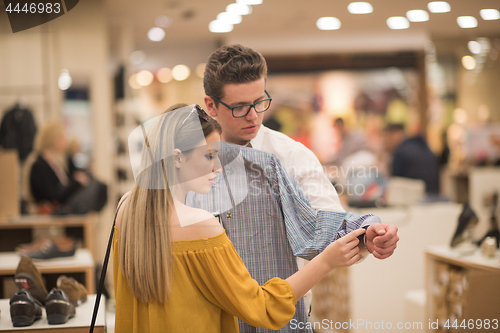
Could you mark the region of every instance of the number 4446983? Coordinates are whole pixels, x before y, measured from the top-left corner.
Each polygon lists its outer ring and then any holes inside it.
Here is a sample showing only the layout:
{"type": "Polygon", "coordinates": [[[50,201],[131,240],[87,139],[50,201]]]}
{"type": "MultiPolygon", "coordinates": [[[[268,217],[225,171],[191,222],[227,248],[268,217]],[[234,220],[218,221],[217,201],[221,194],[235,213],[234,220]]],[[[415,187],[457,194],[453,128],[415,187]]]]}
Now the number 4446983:
{"type": "Polygon", "coordinates": [[[479,329],[483,328],[486,329],[490,329],[490,328],[495,330],[499,327],[498,323],[498,319],[491,319],[493,320],[487,319],[476,319],[478,320],[470,319],[469,320],[463,319],[459,324],[459,320],[454,320],[452,324],[449,319],[448,319],[443,326],[448,329],[453,328],[475,329],[479,329]]]}
{"type": "Polygon", "coordinates": [[[49,3],[30,3],[29,6],[26,2],[22,8],[18,2],[12,9],[12,3],[9,3],[6,8],[6,12],[10,13],[14,12],[21,13],[21,12],[34,14],[37,13],[41,14],[44,13],[48,14],[55,13],[57,14],[61,12],[61,4],[56,2],[55,4],[49,3]]]}

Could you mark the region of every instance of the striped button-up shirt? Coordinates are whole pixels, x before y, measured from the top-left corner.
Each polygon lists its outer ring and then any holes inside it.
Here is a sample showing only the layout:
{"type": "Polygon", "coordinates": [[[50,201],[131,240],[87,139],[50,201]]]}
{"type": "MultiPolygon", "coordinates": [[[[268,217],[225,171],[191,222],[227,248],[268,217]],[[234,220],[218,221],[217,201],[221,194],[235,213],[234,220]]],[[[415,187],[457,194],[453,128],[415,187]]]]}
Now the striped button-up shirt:
{"type": "MultiPolygon", "coordinates": [[[[298,270],[295,256],[310,260],[325,249],[330,243],[354,230],[380,221],[375,215],[361,215],[347,212],[317,211],[307,201],[300,185],[283,167],[275,155],[261,151],[232,144],[222,143],[219,155],[224,171],[218,176],[212,191],[205,195],[189,193],[186,199],[188,205],[205,209],[213,213],[218,212],[223,226],[253,278],[261,285],[274,277],[287,278],[298,270]]],[[[302,326],[309,322],[302,298],[297,303],[294,319],[277,332],[303,332],[312,333],[311,329],[297,329],[298,325],[302,326]]],[[[240,333],[258,332],[272,332],[266,329],[253,327],[240,320],[240,333]]]]}

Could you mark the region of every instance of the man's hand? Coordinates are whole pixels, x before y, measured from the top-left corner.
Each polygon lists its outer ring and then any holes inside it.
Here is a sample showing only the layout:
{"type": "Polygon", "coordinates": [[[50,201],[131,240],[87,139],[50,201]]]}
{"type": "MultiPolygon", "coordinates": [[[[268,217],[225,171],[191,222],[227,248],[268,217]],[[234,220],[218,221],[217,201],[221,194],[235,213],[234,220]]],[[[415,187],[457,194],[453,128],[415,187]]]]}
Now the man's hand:
{"type": "Polygon", "coordinates": [[[366,231],[366,236],[367,246],[369,250],[375,258],[381,259],[385,259],[391,256],[396,248],[399,238],[397,234],[398,228],[393,225],[375,223],[370,225],[366,231]]]}

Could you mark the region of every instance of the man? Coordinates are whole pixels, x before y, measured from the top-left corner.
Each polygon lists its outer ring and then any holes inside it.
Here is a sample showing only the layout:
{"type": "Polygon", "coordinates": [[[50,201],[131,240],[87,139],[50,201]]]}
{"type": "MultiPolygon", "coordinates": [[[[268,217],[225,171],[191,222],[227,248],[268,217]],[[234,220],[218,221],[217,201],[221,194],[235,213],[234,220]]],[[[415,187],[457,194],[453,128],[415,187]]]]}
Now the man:
{"type": "MultiPolygon", "coordinates": [[[[285,135],[262,126],[263,112],[269,108],[271,97],[265,89],[267,65],[261,54],[249,48],[238,45],[220,47],[208,59],[204,75],[205,103],[208,113],[217,119],[222,128],[222,141],[251,148],[240,148],[244,158],[251,167],[246,168],[252,172],[269,164],[273,166],[265,178],[272,181],[263,180],[250,173],[249,181],[259,180],[259,186],[270,187],[277,195],[271,195],[264,201],[255,196],[248,196],[250,203],[237,205],[231,213],[223,214],[223,223],[238,252],[252,275],[259,283],[269,276],[292,275],[297,269],[296,262],[289,262],[287,267],[278,268],[286,261],[290,261],[289,251],[293,251],[293,255],[310,259],[329,243],[354,227],[367,227],[366,247],[376,258],[384,259],[392,255],[398,240],[396,227],[372,222],[369,216],[361,217],[351,213],[345,213],[335,190],[324,174],[318,159],[309,149],[285,135]],[[246,235],[249,223],[253,225],[252,230],[260,231],[259,235],[246,235]],[[283,220],[285,224],[275,223],[279,226],[270,229],[269,222],[283,220]],[[254,242],[260,237],[268,239],[260,246],[254,242]],[[267,258],[275,258],[267,265],[261,261],[267,258]],[[311,223],[315,217],[318,221],[316,230],[311,223]],[[231,220],[238,222],[243,230],[235,227],[231,220]],[[342,229],[341,234],[335,235],[338,229],[342,229]],[[289,173],[281,172],[282,167],[289,173]],[[274,246],[286,242],[283,246],[274,246]],[[259,218],[265,215],[269,218],[259,218]]],[[[306,309],[300,299],[297,307],[298,319],[307,321],[306,309]]],[[[240,332],[265,332],[240,322],[240,332]]],[[[298,332],[286,326],[279,332],[298,332]]],[[[360,248],[364,250],[364,244],[360,241],[360,248]]]]}
{"type": "Polygon", "coordinates": [[[391,171],[391,175],[395,177],[401,177],[424,180],[426,187],[426,192],[428,195],[435,196],[439,195],[439,167],[437,158],[431,150],[422,136],[410,137],[406,137],[405,128],[402,124],[388,124],[384,130],[384,140],[386,148],[392,154],[391,171]]]}
{"type": "Polygon", "coordinates": [[[359,151],[367,149],[367,145],[365,137],[360,133],[352,132],[347,129],[343,119],[341,118],[336,118],[334,121],[333,126],[341,140],[342,144],[339,150],[336,154],[334,160],[330,163],[340,166],[345,159],[350,156],[359,151]]]}

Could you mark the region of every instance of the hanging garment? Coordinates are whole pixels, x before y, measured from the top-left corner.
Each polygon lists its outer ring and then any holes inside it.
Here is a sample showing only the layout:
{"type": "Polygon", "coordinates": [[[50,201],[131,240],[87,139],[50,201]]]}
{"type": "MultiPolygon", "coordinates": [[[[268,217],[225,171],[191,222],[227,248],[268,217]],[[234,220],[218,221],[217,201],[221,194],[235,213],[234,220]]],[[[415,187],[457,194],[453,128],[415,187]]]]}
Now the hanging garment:
{"type": "Polygon", "coordinates": [[[36,125],[32,113],[29,109],[22,107],[17,103],[13,108],[7,110],[2,120],[0,127],[0,146],[6,149],[16,149],[18,152],[20,161],[23,162],[32,150],[33,148],[33,143],[36,132],[36,125]]]}

